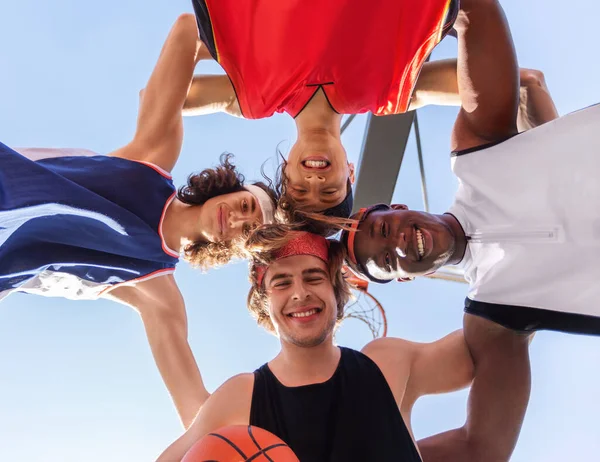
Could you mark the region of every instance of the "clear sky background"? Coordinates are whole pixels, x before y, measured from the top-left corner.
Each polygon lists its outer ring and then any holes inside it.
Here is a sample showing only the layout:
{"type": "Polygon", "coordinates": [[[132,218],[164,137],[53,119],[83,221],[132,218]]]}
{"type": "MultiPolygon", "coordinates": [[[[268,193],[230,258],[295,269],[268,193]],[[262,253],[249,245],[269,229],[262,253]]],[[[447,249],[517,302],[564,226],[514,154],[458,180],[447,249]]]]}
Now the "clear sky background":
{"type": "MultiPolygon", "coordinates": [[[[152,460],[181,433],[181,426],[152,359],[139,318],[132,310],[108,301],[78,302],[15,294],[0,304],[0,461],[108,462],[152,460]]],[[[129,142],[134,132],[139,91],[146,83],[167,33],[179,13],[193,11],[189,1],[110,0],[106,2],[0,0],[0,140],[10,146],[83,147],[105,154],[129,142]]],[[[532,398],[513,460],[519,462],[598,461],[600,450],[600,404],[597,399],[600,382],[600,339],[540,333],[531,346],[533,377],[532,398]]],[[[596,36],[600,4],[593,0],[574,0],[570,2],[506,0],[502,3],[510,21],[521,66],[543,69],[561,115],[600,101],[596,36]]],[[[240,263],[202,274],[181,263],[175,273],[188,307],[191,345],[210,391],[232,375],[254,369],[277,354],[278,340],[258,328],[246,311],[247,265],[240,263]]],[[[258,178],[261,164],[268,159],[267,169],[271,171],[277,144],[285,151],[295,138],[295,126],[288,116],[277,116],[267,120],[249,121],[218,115],[186,119],[183,151],[173,176],[180,185],[188,174],[214,164],[222,151],[235,153],[237,163],[250,180],[258,178]]],[[[466,287],[460,284],[421,279],[410,284],[392,284],[372,289],[387,310],[391,335],[418,341],[432,341],[460,327],[466,287]]],[[[432,211],[441,213],[450,205],[456,184],[449,170],[449,136],[457,109],[432,107],[419,111],[432,211]]],[[[412,424],[418,438],[462,425],[465,419],[467,391],[424,399],[416,405],[412,424]]],[[[393,200],[421,208],[416,148],[411,140],[393,200]]],[[[360,323],[349,321],[338,335],[339,343],[359,349],[369,340],[369,333],[360,323]]],[[[351,160],[357,163],[366,116],[358,116],[343,137],[351,160]]],[[[435,50],[434,58],[455,56],[456,42],[450,37],[435,50]]],[[[220,72],[218,66],[202,64],[198,71],[220,72]]],[[[570,155],[565,151],[565,169],[570,155]]]]}

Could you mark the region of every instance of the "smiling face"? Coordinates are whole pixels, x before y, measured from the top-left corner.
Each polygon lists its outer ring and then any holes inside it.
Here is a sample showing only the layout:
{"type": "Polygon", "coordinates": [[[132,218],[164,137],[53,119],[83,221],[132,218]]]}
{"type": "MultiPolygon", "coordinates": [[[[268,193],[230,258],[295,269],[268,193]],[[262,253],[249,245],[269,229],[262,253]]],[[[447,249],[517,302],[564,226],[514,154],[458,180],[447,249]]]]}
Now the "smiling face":
{"type": "Polygon", "coordinates": [[[353,182],[354,178],[354,164],[348,163],[345,149],[337,138],[323,134],[298,139],[290,151],[284,173],[287,178],[287,192],[299,205],[303,210],[312,211],[322,211],[340,204],[346,196],[348,191],[348,181],[353,182]]]}
{"type": "Polygon", "coordinates": [[[268,300],[268,308],[270,319],[281,341],[303,347],[313,347],[319,345],[332,336],[337,318],[337,305],[333,286],[331,282],[326,263],[319,258],[308,255],[299,255],[280,259],[270,265],[266,272],[264,282],[268,300]]]}
{"type": "Polygon", "coordinates": [[[247,233],[262,223],[263,219],[262,211],[259,203],[256,197],[247,190],[232,193],[220,195],[207,200],[203,205],[201,209],[199,219],[202,229],[201,234],[208,242],[217,242],[230,241],[247,233]]]}
{"type": "Polygon", "coordinates": [[[456,238],[451,228],[438,216],[427,213],[407,210],[405,206],[396,205],[389,209],[372,211],[358,227],[354,247],[357,260],[374,277],[381,280],[403,279],[430,274],[446,264],[455,251],[456,238]]]}

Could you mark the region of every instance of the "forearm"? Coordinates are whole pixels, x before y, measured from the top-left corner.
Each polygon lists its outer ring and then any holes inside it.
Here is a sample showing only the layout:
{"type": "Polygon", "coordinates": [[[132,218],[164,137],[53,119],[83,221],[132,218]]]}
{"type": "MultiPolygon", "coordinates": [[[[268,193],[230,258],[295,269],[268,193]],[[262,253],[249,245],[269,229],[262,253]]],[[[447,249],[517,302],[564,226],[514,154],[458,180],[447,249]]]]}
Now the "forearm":
{"type": "Polygon", "coordinates": [[[423,462],[468,462],[474,460],[470,455],[466,429],[463,427],[455,429],[426,438],[418,441],[418,447],[422,457],[423,462]]]}
{"type": "Polygon", "coordinates": [[[184,321],[175,321],[167,316],[162,315],[144,314],[142,317],[152,353],[160,373],[173,400],[181,420],[185,428],[190,427],[200,408],[209,396],[204,384],[200,373],[187,339],[187,328],[184,321]]]}
{"type": "Polygon", "coordinates": [[[461,102],[459,93],[457,75],[457,59],[447,59],[445,60],[431,61],[424,64],[412,95],[409,110],[414,110],[429,105],[456,106],[460,106],[461,102]]]}
{"type": "Polygon", "coordinates": [[[229,112],[229,110],[234,104],[236,100],[236,96],[228,77],[225,75],[196,75],[193,79],[183,107],[183,116],[189,116],[202,115],[220,112],[229,112]]]}
{"type": "Polygon", "coordinates": [[[517,120],[517,124],[519,132],[525,131],[543,124],[558,118],[558,112],[547,87],[543,73],[541,71],[529,69],[521,69],[520,76],[521,81],[519,111],[517,120]]]}
{"type": "Polygon", "coordinates": [[[191,15],[181,15],[175,23],[164,45],[152,74],[144,90],[141,99],[135,140],[153,148],[169,139],[174,127],[181,122],[181,113],[192,79],[197,58],[202,49],[202,42],[198,40],[195,18],[191,15]]]}
{"type": "Polygon", "coordinates": [[[518,438],[529,399],[531,383],[528,346],[530,341],[527,336],[505,329],[481,318],[467,315],[465,319],[465,337],[473,359],[475,377],[469,394],[467,420],[463,427],[422,440],[419,445],[424,462],[451,461],[471,462],[504,462],[509,460],[518,438]]]}

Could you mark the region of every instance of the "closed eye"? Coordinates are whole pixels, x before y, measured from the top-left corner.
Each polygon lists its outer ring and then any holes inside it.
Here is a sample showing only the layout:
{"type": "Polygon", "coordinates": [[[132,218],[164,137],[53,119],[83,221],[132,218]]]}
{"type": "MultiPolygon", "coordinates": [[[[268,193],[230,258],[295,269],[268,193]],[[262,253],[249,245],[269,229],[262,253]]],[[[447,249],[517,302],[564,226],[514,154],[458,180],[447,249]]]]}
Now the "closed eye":
{"type": "Polygon", "coordinates": [[[310,284],[318,284],[324,281],[324,278],[322,277],[313,277],[309,278],[306,278],[305,281],[310,284]]]}

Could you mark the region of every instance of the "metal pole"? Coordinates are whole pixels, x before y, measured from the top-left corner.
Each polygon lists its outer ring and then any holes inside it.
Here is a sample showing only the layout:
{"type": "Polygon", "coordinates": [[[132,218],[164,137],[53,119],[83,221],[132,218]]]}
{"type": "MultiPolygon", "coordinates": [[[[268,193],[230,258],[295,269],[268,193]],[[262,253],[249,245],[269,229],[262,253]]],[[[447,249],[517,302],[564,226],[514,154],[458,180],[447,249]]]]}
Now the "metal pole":
{"type": "Polygon", "coordinates": [[[428,194],[424,166],[422,150],[420,133],[418,119],[416,111],[415,110],[414,121],[415,136],[416,140],[421,180],[422,194],[425,212],[429,212],[429,207],[428,194]]]}
{"type": "Polygon", "coordinates": [[[351,114],[348,118],[344,123],[341,128],[341,134],[343,134],[346,129],[354,119],[356,116],[356,114],[351,114]]]}

